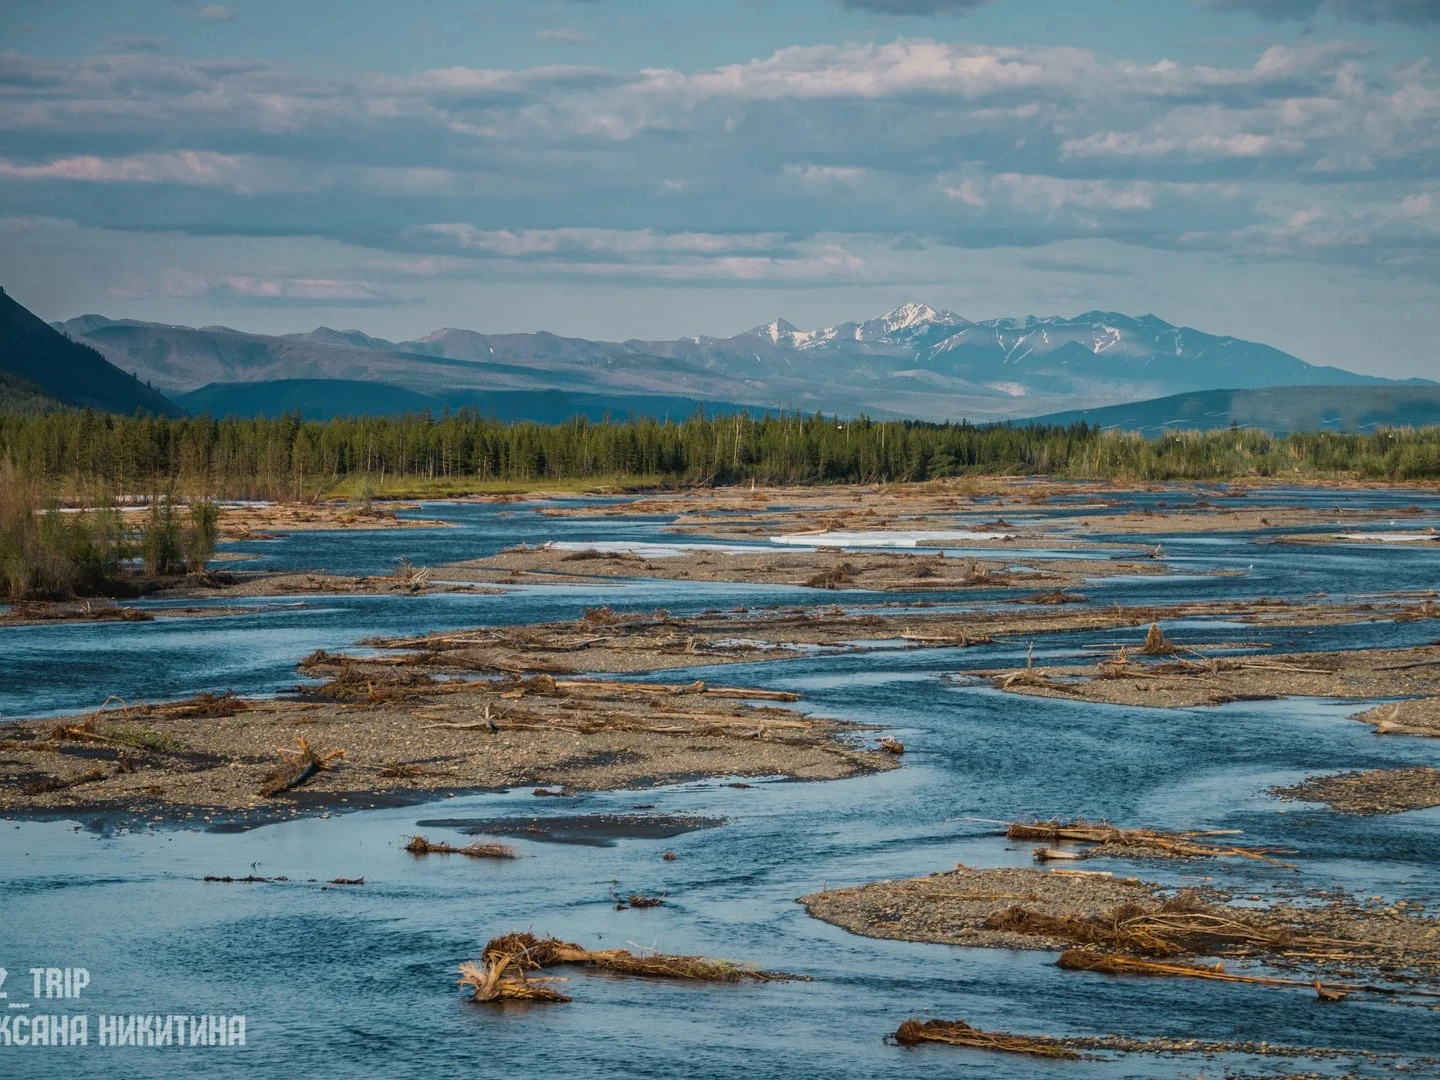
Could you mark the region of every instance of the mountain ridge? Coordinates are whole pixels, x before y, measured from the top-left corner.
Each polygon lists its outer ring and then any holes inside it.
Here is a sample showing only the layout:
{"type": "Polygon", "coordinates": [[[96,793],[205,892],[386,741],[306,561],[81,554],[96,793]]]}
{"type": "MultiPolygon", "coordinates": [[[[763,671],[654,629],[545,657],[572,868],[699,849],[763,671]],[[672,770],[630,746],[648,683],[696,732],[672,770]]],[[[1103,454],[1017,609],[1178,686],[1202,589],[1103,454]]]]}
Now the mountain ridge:
{"type": "Polygon", "coordinates": [[[67,406],[122,413],[146,412],[173,417],[183,416],[183,410],[140,379],[109,361],[101,352],[54,329],[0,288],[0,371],[9,374],[7,396],[26,401],[26,409],[44,408],[46,399],[67,406]]]}
{"type": "Polygon", "coordinates": [[[1189,392],[1156,399],[1092,409],[1073,410],[1027,418],[1017,422],[1067,426],[1081,421],[1103,429],[1135,432],[1151,438],[1173,431],[1208,431],[1235,427],[1265,430],[1274,435],[1324,431],[1364,433],[1383,427],[1419,427],[1440,425],[1440,386],[1393,384],[1349,387],[1342,395],[1329,386],[1272,387],[1240,390],[1222,389],[1189,392]]]}
{"type": "Polygon", "coordinates": [[[178,403],[193,414],[207,413],[217,417],[276,417],[298,410],[305,419],[324,420],[336,416],[393,416],[429,410],[434,415],[467,409],[508,422],[562,423],[581,415],[594,422],[608,416],[619,420],[631,415],[684,420],[702,408],[706,415],[749,413],[758,414],[765,410],[729,402],[660,395],[596,395],[559,390],[463,391],[426,395],[391,384],[361,381],[296,379],[254,383],[211,384],[179,396],[178,403]]]}
{"type": "Polygon", "coordinates": [[[294,379],[340,379],[387,382],[418,392],[556,389],[585,394],[641,393],[848,414],[863,412],[980,422],[1149,399],[1191,390],[1292,385],[1422,385],[1429,380],[1394,380],[1311,364],[1263,343],[1172,324],[1152,314],[1133,316],[1097,309],[1074,316],[1035,316],[972,321],[952,311],[913,301],[871,318],[803,331],[782,317],[724,339],[702,335],[672,339],[592,340],[545,331],[493,334],[446,326],[413,340],[395,342],[363,332],[322,327],[296,334],[262,335],[222,328],[190,328],[85,315],[55,325],[97,347],[110,360],[177,394],[209,384],[294,379]]]}

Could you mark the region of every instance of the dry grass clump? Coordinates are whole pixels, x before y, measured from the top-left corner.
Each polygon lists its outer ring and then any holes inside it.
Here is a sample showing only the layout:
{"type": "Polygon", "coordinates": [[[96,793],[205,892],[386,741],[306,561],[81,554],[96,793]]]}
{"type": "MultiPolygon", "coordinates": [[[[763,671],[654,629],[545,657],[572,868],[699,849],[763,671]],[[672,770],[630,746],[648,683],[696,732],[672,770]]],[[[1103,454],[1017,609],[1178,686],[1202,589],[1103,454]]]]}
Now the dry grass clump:
{"type": "Polygon", "coordinates": [[[438,681],[427,674],[411,671],[387,670],[382,673],[366,672],[353,667],[345,667],[329,681],[306,692],[339,701],[364,701],[372,703],[402,700],[417,692],[440,685],[438,681]]]}
{"type": "Polygon", "coordinates": [[[858,572],[857,568],[849,562],[842,562],[837,566],[817,573],[803,583],[805,587],[827,589],[834,589],[855,582],[858,572]]]}
{"type": "Polygon", "coordinates": [[[662,906],[665,902],[663,895],[649,895],[638,893],[632,893],[627,896],[619,893],[612,887],[610,891],[615,901],[615,910],[646,909],[662,906]]]}
{"type": "Polygon", "coordinates": [[[1139,651],[1142,655],[1153,656],[1165,656],[1172,655],[1177,651],[1176,647],[1166,639],[1164,634],[1157,622],[1152,622],[1149,627],[1143,644],[1139,651]]]}
{"type": "Polygon", "coordinates": [[[244,711],[248,706],[247,702],[232,691],[227,691],[223,694],[207,692],[188,699],[165,704],[143,706],[139,711],[141,715],[160,714],[172,719],[201,719],[229,717],[244,711]]]}
{"type": "Polygon", "coordinates": [[[1183,891],[1154,909],[1127,902],[1105,913],[1083,916],[1046,914],[1017,905],[991,915],[983,925],[989,929],[1057,939],[1092,948],[1073,960],[1072,966],[1101,963],[1096,957],[1115,958],[1116,964],[1150,962],[1139,958],[1169,958],[1200,955],[1225,955],[1235,957],[1272,957],[1294,962],[1326,962],[1341,958],[1352,964],[1390,960],[1392,949],[1386,941],[1308,933],[1289,923],[1269,918],[1264,911],[1245,911],[1209,904],[1194,894],[1183,891]],[[1114,952],[1098,953],[1099,947],[1114,952]]]}
{"type": "Polygon", "coordinates": [[[593,950],[551,937],[540,938],[528,932],[513,932],[492,939],[482,951],[482,963],[491,967],[507,956],[519,970],[533,970],[560,965],[583,965],[629,976],[719,982],[757,981],[761,982],[793,980],[801,977],[783,973],[770,972],[720,959],[698,956],[676,955],[657,953],[633,953],[625,949],[593,950]]]}
{"type": "Polygon", "coordinates": [[[396,587],[413,592],[421,592],[427,586],[430,572],[429,568],[417,568],[408,557],[402,557],[391,576],[396,587]]]}
{"type": "Polygon", "coordinates": [[[1017,905],[991,915],[984,923],[985,929],[1058,939],[1086,945],[1103,945],[1152,956],[1179,956],[1192,951],[1183,944],[1161,934],[1153,926],[1154,912],[1134,904],[1125,904],[1104,915],[1092,916],[1048,915],[1017,905]]]}
{"type": "Polygon", "coordinates": [[[297,749],[282,748],[278,751],[282,759],[281,766],[264,777],[258,794],[264,797],[272,797],[302,785],[321,772],[333,769],[335,760],[344,757],[344,749],[321,754],[313,750],[304,736],[296,738],[297,749]]]}
{"type": "Polygon", "coordinates": [[[1078,1059],[1081,1055],[1067,1048],[1060,1040],[1049,1037],[1020,1035],[1002,1032],[988,1032],[972,1027],[961,1020],[951,1021],[935,1020],[923,1021],[912,1019],[903,1022],[889,1038],[899,1045],[908,1046],[931,1042],[1056,1059],[1078,1059]]]}
{"type": "Polygon", "coordinates": [[[560,689],[553,675],[542,673],[527,677],[512,673],[505,682],[496,684],[502,698],[520,698],[527,694],[551,697],[564,697],[569,691],[560,689]]]}
{"type": "Polygon", "coordinates": [[[431,854],[458,854],[476,858],[489,858],[512,859],[519,858],[515,848],[499,843],[475,841],[467,845],[458,847],[445,842],[433,842],[418,834],[411,837],[403,849],[416,857],[431,854]]]}

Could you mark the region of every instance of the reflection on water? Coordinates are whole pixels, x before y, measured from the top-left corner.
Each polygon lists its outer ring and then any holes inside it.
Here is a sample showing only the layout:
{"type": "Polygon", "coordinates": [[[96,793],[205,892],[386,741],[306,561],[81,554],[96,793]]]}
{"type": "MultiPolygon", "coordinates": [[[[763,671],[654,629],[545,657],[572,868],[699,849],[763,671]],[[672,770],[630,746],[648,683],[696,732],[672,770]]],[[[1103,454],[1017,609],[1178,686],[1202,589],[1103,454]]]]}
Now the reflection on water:
{"type": "MultiPolygon", "coordinates": [[[[963,949],[861,938],[808,918],[793,898],[820,888],[974,865],[1029,865],[1028,844],[1012,848],[984,819],[1080,814],[1147,826],[1243,828],[1247,842],[1297,847],[1303,876],[1264,863],[1094,864],[1177,884],[1213,880],[1261,895],[1302,884],[1336,884],[1371,895],[1429,901],[1440,894],[1440,810],[1362,819],[1265,797],[1265,788],[1321,770],[1435,762],[1434,741],[1380,738],[1348,718],[1354,705],[1326,701],[1238,702],[1218,708],[1154,711],[1008,696],[949,675],[1024,660],[1027,640],[978,649],[827,650],[782,663],[723,668],[725,680],[801,691],[806,709],[892,728],[908,746],[902,770],[821,785],[771,781],[734,789],[723,781],[537,801],[528,789],[272,825],[245,833],[143,832],[107,837],[63,823],[0,823],[0,963],[23,981],[30,966],[85,965],[92,974],[87,1013],[246,1013],[249,1045],[235,1050],[0,1048],[0,1071],[16,1076],[321,1075],[373,1077],[563,1075],[817,1077],[938,1075],[1120,1077],[1220,1075],[1217,1062],[1150,1060],[1048,1064],[940,1047],[901,1051],[879,1039],[909,1015],[960,1017],[980,1026],[1045,1033],[1167,1035],[1440,1054],[1440,1027],[1429,1012],[1361,1000],[1326,1007],[1303,993],[1183,980],[1123,980],[1058,971],[1051,955],[963,949]],[[452,972],[492,934],[525,927],[603,946],[709,953],[816,976],[814,983],[749,986],[669,986],[572,971],[572,1005],[491,1009],[462,1002],[452,972]],[[425,827],[431,838],[464,842],[471,822],[539,815],[723,819],[723,824],[660,835],[608,835],[611,846],[560,844],[511,833],[521,860],[412,859],[400,849],[420,820],[468,823],[425,827]],[[615,911],[610,889],[666,895],[659,909],[615,911]],[[272,885],[210,884],[204,875],[290,877],[272,885]],[[365,886],[324,888],[324,880],[365,876],[365,886]]],[[[294,683],[296,657],[369,635],[576,616],[585,605],[689,610],[817,599],[810,589],[665,583],[515,589],[501,596],[328,596],[236,617],[130,624],[12,628],[1,631],[0,710],[13,717],[92,707],[108,693],[151,699],[216,688],[268,693],[294,683]]],[[[1085,588],[1095,603],[1380,592],[1434,581],[1440,553],[1426,549],[1279,548],[1233,539],[1165,537],[1165,555],[1188,579],[1113,578],[1085,588]],[[1237,567],[1244,577],[1188,576],[1237,567]]],[[[305,535],[241,546],[264,553],[261,566],[381,573],[403,554],[422,566],[552,539],[664,542],[663,519],[552,519],[515,505],[422,508],[458,522],[456,529],[305,535]]],[[[1277,629],[1189,620],[1169,630],[1179,640],[1268,641],[1318,649],[1431,642],[1434,621],[1277,629]]],[[[1113,632],[1036,639],[1037,658],[1116,639],[1113,632]]],[[[1251,495],[1281,504],[1361,502],[1354,493],[1251,495]]],[[[1411,505],[1416,494],[1364,492],[1362,501],[1411,505]]],[[[849,607],[896,598],[835,593],[849,607]]],[[[1003,595],[969,590],[953,598],[966,605],[1003,595]]],[[[666,675],[680,682],[719,673],[700,668],[666,675]]],[[[1275,1062],[1227,1062],[1269,1073],[1275,1062]]]]}

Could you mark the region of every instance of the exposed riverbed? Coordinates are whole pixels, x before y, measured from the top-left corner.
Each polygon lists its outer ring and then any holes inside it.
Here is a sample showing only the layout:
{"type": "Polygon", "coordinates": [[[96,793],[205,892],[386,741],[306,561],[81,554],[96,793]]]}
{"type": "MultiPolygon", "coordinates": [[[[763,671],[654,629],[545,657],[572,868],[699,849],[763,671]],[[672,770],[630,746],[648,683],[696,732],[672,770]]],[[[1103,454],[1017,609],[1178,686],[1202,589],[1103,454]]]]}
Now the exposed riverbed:
{"type": "MultiPolygon", "coordinates": [[[[0,960],[12,1004],[30,1000],[29,967],[84,965],[93,979],[81,1002],[37,1003],[30,1011],[90,1013],[90,1048],[0,1048],[0,1068],[16,1076],[346,1075],[805,1076],[1169,1077],[1316,1070],[1393,1076],[1386,1062],[1124,1057],[1052,1063],[943,1046],[901,1049],[880,1038],[908,1017],[963,1018],[977,1027],[1061,1036],[1164,1036],[1440,1056],[1436,1012],[1361,996],[1333,1005],[1303,991],[1187,980],[1122,978],[1056,968],[1054,952],[966,948],[859,936],[808,915],[796,899],[823,890],[970,867],[1031,867],[1030,843],[1010,843],[987,821],[1084,816],[1131,826],[1242,830],[1244,843],[1289,848],[1301,872],[1244,860],[1135,862],[1094,857],[1083,865],[1170,886],[1210,884],[1273,901],[1310,886],[1428,906],[1440,893],[1440,808],[1364,818],[1269,793],[1317,774],[1440,765],[1440,741],[1377,733],[1348,717],[1378,703],[1302,698],[1167,709],[1018,695],[960,675],[1040,664],[1088,664],[1144,628],[1006,633],[968,649],[890,640],[813,648],[789,659],[666,667],[665,682],[701,680],[801,694],[794,708],[867,726],[904,741],[902,768],[823,782],[722,776],[671,785],[536,799],[530,786],[346,813],[347,806],[248,830],[114,827],[113,819],[0,820],[0,960]],[[812,982],[685,986],[570,972],[571,1004],[489,1007],[463,1001],[454,971],[494,935],[522,928],[607,947],[707,954],[814,977],[812,982]],[[245,1014],[245,1048],[97,1048],[97,1013],[245,1014]],[[519,859],[412,858],[401,849],[413,832],[460,844],[501,818],[519,859]],[[515,820],[595,816],[639,821],[586,843],[555,843],[580,827],[515,820]],[[616,910],[614,893],[664,896],[658,908],[616,910]],[[206,875],[289,879],[256,884],[204,882],[206,875]],[[646,820],[703,822],[690,830],[643,826],[646,820]]],[[[493,585],[500,592],[292,596],[138,601],[140,609],[229,607],[224,616],[0,627],[0,716],[10,719],[92,711],[112,693],[127,701],[176,699],[205,691],[276,695],[305,680],[295,664],[315,648],[363,654],[361,639],[577,620],[587,607],[688,617],[712,609],[842,605],[848,613],[995,609],[1022,612],[1015,588],[895,589],[818,589],[777,582],[625,579],[607,575],[589,580],[493,585]]],[[[1163,571],[1064,580],[1087,599],[1063,612],[1278,598],[1299,604],[1368,604],[1376,594],[1440,587],[1440,544],[1333,544],[1334,520],[1364,519],[1363,530],[1419,532],[1440,522],[1440,498],[1411,490],[1250,490],[1237,502],[1274,525],[1236,532],[1152,527],[1153,517],[1197,497],[1191,489],[1096,493],[1091,487],[1022,508],[928,509],[925,530],[977,532],[1002,513],[1020,538],[998,554],[993,540],[920,550],[1017,565],[1159,546],[1163,571]]],[[[402,513],[446,527],[305,532],[228,544],[246,570],[388,575],[403,556],[445,582],[444,565],[491,557],[518,544],[675,544],[667,512],[607,516],[601,499],[555,503],[427,504],[402,513]]],[[[1164,631],[1177,644],[1225,643],[1224,655],[1422,647],[1440,638],[1440,620],[1249,621],[1235,616],[1167,621],[1164,631]]],[[[762,535],[711,541],[768,550],[762,535]]]]}

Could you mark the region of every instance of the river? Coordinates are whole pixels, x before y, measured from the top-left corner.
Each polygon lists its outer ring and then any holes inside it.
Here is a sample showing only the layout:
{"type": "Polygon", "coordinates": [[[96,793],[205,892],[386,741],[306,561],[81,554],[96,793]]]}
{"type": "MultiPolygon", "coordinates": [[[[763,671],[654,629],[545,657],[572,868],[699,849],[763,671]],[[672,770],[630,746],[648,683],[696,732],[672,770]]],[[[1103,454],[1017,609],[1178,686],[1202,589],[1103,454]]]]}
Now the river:
{"type": "MultiPolygon", "coordinates": [[[[808,710],[884,726],[907,744],[901,770],[830,783],[712,781],[539,801],[526,789],[298,820],[245,831],[113,830],[82,822],[0,822],[0,958],[10,1005],[30,1000],[30,967],[85,967],[92,978],[80,1001],[38,1002],[29,1012],[89,1013],[89,1047],[0,1047],[0,1072],[16,1077],[365,1076],[737,1076],[1218,1077],[1225,1067],[1269,1072],[1274,1061],[1142,1058],[1054,1063],[940,1047],[904,1050],[881,1040],[908,1016],[962,1017],[977,1027],[1049,1034],[1158,1035],[1440,1055],[1440,1023],[1431,1011],[1356,998],[1336,1007],[1299,992],[1191,980],[1121,979],[1058,970],[1052,953],[969,949],[862,938],[808,917],[795,898],[818,889],[973,865],[1030,865],[1029,844],[1010,844],[985,820],[1079,815],[1159,828],[1242,828],[1247,843],[1293,846],[1303,875],[1262,863],[1087,863],[1164,883],[1222,883],[1250,895],[1314,884],[1427,903],[1440,895],[1440,809],[1360,819],[1268,797],[1266,789],[1319,771],[1435,763],[1434,741],[1376,737],[1349,703],[1289,699],[1162,712],[1014,696],[946,675],[1023,660],[1029,639],[969,650],[884,648],[723,669],[725,682],[799,691],[808,710]],[[525,928],[593,945],[715,955],[811,976],[813,981],[746,986],[669,984],[568,971],[572,1004],[489,1008],[464,1001],[454,971],[491,936],[525,928]],[[601,846],[519,839],[520,860],[411,859],[400,848],[419,821],[611,812],[713,816],[724,823],[665,839],[623,838],[601,846]],[[244,1047],[97,1047],[99,1014],[245,1015],[244,1047]],[[659,908],[615,911],[611,889],[665,894],[659,908]],[[203,876],[252,874],[291,881],[255,885],[204,883],[203,876]],[[328,879],[363,877],[364,886],[323,886],[328,879]]],[[[0,629],[0,717],[91,710],[109,695],[144,701],[225,689],[276,694],[296,684],[295,660],[315,648],[342,649],[369,635],[574,618],[588,605],[682,613],[743,604],[839,602],[852,609],[907,598],[896,594],[670,582],[510,588],[501,594],[349,595],[238,601],[254,613],[208,618],[0,629]]],[[[1172,576],[1110,578],[1084,587],[1092,602],[1128,604],[1326,593],[1332,599],[1436,584],[1440,545],[1285,546],[1211,534],[1112,538],[1161,544],[1172,576]]],[[[600,501],[593,516],[548,517],[540,504],[427,504],[412,513],[454,523],[445,529],[305,533],[226,546],[256,557],[245,567],[384,574],[403,556],[426,567],[546,540],[665,542],[666,517],[607,517],[600,501]]],[[[1317,649],[1427,643],[1438,637],[1434,620],[1264,630],[1270,641],[1317,649]]],[[[1440,499],[1410,492],[1275,491],[1251,492],[1246,505],[1422,506],[1395,526],[1410,531],[1440,522],[1440,499]]],[[[1173,640],[1262,640],[1256,626],[1191,621],[1165,628],[1173,640]]],[[[1117,638],[1111,631],[1034,637],[1037,662],[1117,638]]],[[[1005,602],[1002,590],[924,597],[965,606],[1005,602]]],[[[713,674],[704,667],[664,674],[678,683],[713,674]]],[[[1168,496],[1140,492],[1122,501],[1150,506],[1168,496]]],[[[430,826],[427,835],[461,841],[461,831],[430,826]]]]}

